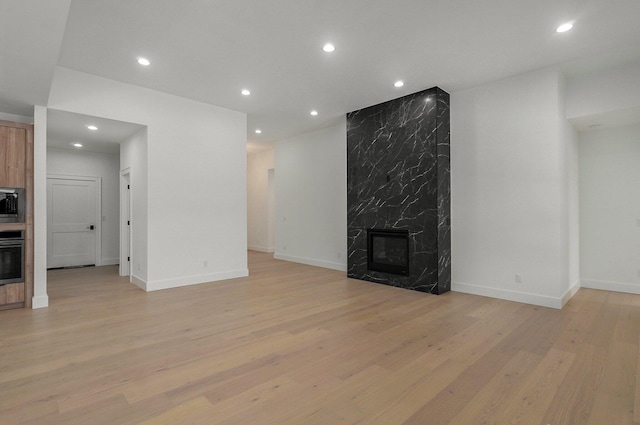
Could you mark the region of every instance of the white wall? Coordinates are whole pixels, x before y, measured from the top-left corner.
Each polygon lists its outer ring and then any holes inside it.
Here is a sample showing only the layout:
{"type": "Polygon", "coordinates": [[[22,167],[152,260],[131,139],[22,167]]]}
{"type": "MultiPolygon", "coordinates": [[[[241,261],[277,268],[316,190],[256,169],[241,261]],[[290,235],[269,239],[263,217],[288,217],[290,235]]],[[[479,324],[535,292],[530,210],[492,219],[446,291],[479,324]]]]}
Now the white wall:
{"type": "Polygon", "coordinates": [[[275,258],[346,271],[347,222],[346,187],[346,119],[339,125],[278,142],[275,148],[275,166],[276,178],[275,193],[276,203],[275,258]]]}
{"type": "Polygon", "coordinates": [[[613,69],[608,69],[595,73],[582,75],[570,78],[567,82],[566,118],[570,119],[639,107],[640,103],[640,63],[635,63],[613,69]]]}
{"type": "Polygon", "coordinates": [[[570,253],[569,211],[570,171],[567,164],[566,129],[562,119],[561,105],[562,79],[556,70],[549,69],[534,72],[465,91],[451,93],[452,240],[452,290],[460,291],[559,308],[575,289],[570,287],[569,265],[570,253]]]}
{"type": "Polygon", "coordinates": [[[49,175],[81,176],[86,177],[100,177],[102,185],[101,190],[102,199],[101,203],[102,209],[101,214],[102,218],[101,227],[101,258],[97,259],[97,265],[103,265],[118,264],[119,258],[119,155],[115,154],[88,152],[77,150],[47,148],[47,170],[49,175]]]}
{"type": "Polygon", "coordinates": [[[592,288],[626,292],[640,294],[640,124],[626,127],[587,132],[580,135],[580,196],[581,268],[582,286],[592,288]]]}
{"type": "MultiPolygon", "coordinates": [[[[147,167],[146,219],[147,223],[147,264],[133,264],[134,271],[147,279],[139,283],[148,290],[153,290],[239,277],[247,275],[246,194],[246,114],[87,74],[58,67],[54,75],[48,107],[60,110],[147,125],[146,163],[147,167]]],[[[144,218],[133,216],[133,233],[138,232],[137,226],[144,218]]]]}
{"type": "Polygon", "coordinates": [[[557,110],[561,129],[561,143],[565,149],[563,162],[565,163],[563,180],[567,183],[566,191],[567,195],[566,200],[567,219],[566,223],[567,231],[568,273],[569,292],[564,295],[563,304],[577,292],[580,287],[580,240],[579,217],[579,142],[578,133],[573,126],[565,117],[567,97],[567,79],[560,75],[559,88],[559,106],[557,110]]]}
{"type": "Polygon", "coordinates": [[[134,282],[144,288],[147,280],[148,258],[147,242],[148,238],[147,204],[147,128],[143,128],[126,140],[121,142],[120,149],[120,165],[121,171],[129,171],[131,204],[129,209],[132,211],[130,228],[131,232],[130,238],[132,243],[130,257],[131,257],[130,272],[134,282]]]}
{"type": "Polygon", "coordinates": [[[34,123],[34,118],[20,115],[4,113],[5,112],[0,112],[0,120],[30,124],[34,123]]]}
{"type": "Polygon", "coordinates": [[[579,187],[579,139],[578,134],[574,128],[566,120],[562,120],[565,135],[564,140],[566,151],[565,156],[566,164],[567,200],[566,198],[568,239],[568,281],[570,289],[570,293],[565,296],[563,303],[576,293],[580,286],[580,213],[579,204],[580,200],[579,187]]]}
{"type": "Polygon", "coordinates": [[[249,154],[247,157],[247,215],[248,219],[247,228],[248,247],[252,250],[267,252],[274,252],[274,240],[270,238],[269,225],[269,189],[269,170],[274,170],[274,149],[271,147],[268,149],[249,154]]]}

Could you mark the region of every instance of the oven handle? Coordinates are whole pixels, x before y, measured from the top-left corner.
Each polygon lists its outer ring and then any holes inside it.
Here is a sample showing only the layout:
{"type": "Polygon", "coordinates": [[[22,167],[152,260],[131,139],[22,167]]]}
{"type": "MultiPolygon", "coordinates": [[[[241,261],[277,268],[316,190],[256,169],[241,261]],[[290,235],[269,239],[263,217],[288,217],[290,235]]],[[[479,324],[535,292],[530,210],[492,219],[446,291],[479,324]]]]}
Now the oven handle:
{"type": "Polygon", "coordinates": [[[2,247],[6,247],[23,246],[24,244],[24,240],[10,241],[4,241],[0,240],[0,246],[2,247]]]}

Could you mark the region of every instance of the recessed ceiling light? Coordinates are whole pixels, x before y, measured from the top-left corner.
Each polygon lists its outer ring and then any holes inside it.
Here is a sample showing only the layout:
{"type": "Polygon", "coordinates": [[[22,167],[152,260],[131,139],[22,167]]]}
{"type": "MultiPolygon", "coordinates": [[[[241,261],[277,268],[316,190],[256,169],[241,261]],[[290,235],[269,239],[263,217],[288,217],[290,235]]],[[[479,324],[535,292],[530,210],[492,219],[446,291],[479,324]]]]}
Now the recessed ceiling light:
{"type": "Polygon", "coordinates": [[[241,92],[241,94],[245,96],[248,96],[252,93],[247,89],[243,89],[241,92]]]}
{"type": "Polygon", "coordinates": [[[150,65],[150,61],[146,58],[142,57],[138,57],[137,60],[138,63],[143,66],[148,66],[150,65]]]}
{"type": "Polygon", "coordinates": [[[401,80],[399,80],[395,82],[394,85],[397,88],[404,86],[404,82],[401,80]]]}
{"type": "Polygon", "coordinates": [[[314,110],[313,109],[310,113],[310,115],[315,116],[319,115],[318,114],[318,111],[314,110]]]}
{"type": "Polygon", "coordinates": [[[573,23],[569,22],[564,24],[563,24],[558,27],[557,27],[556,31],[559,33],[567,32],[573,28],[573,23]]]}
{"type": "Polygon", "coordinates": [[[73,146],[77,148],[80,148],[84,146],[80,143],[74,143],[73,146]]]}
{"type": "Polygon", "coordinates": [[[335,46],[331,43],[326,43],[323,47],[323,51],[329,53],[335,51],[335,46]]]}
{"type": "Polygon", "coordinates": [[[98,130],[98,127],[94,125],[87,125],[87,128],[90,130],[94,131],[98,130]]]}
{"type": "Polygon", "coordinates": [[[256,134],[260,134],[263,132],[259,129],[256,129],[255,132],[256,134]]]}

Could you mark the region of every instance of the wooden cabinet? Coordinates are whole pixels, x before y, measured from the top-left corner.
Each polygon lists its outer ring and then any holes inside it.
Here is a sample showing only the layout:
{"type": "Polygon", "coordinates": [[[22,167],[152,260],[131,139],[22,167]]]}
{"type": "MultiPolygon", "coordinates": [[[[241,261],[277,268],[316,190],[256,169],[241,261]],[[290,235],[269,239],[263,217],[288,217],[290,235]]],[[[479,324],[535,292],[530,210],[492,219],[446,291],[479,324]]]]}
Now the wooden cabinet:
{"type": "Polygon", "coordinates": [[[0,286],[0,310],[8,308],[21,307],[24,305],[25,297],[25,283],[13,283],[0,286]]]}
{"type": "Polygon", "coordinates": [[[12,127],[0,124],[0,187],[9,187],[26,188],[26,178],[25,174],[26,164],[27,132],[26,128],[20,128],[12,127]]]}
{"type": "Polygon", "coordinates": [[[25,223],[0,223],[0,230],[24,230],[24,261],[25,267],[24,282],[12,283],[0,286],[0,310],[5,310],[10,308],[31,307],[33,292],[33,281],[34,277],[33,266],[34,239],[33,232],[33,125],[14,122],[0,121],[0,187],[24,188],[26,193],[25,223]]]}

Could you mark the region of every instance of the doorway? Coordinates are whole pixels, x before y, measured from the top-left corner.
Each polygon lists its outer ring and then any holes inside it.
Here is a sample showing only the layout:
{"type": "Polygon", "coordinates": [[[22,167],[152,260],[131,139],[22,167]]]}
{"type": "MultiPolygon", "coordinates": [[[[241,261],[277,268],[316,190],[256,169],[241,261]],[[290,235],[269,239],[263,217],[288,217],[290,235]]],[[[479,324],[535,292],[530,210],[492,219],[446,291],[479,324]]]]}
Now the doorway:
{"type": "Polygon", "coordinates": [[[49,176],[47,180],[47,269],[56,268],[96,265],[101,257],[101,177],[49,176]]]}

